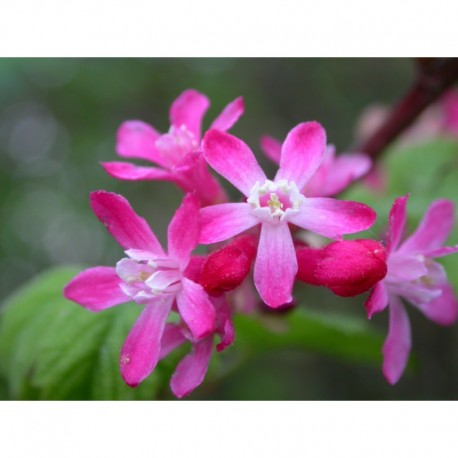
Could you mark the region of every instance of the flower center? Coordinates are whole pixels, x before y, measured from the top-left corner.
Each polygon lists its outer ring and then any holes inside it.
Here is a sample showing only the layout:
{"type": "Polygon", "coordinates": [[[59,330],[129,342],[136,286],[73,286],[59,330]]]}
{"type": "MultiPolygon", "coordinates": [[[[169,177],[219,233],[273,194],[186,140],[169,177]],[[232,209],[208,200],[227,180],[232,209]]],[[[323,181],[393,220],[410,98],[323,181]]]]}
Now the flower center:
{"type": "Polygon", "coordinates": [[[421,303],[426,303],[436,298],[442,294],[442,286],[446,281],[446,275],[443,266],[420,254],[416,255],[406,255],[395,253],[388,258],[388,272],[384,281],[390,292],[407,298],[410,302],[421,303]]]}
{"type": "Polygon", "coordinates": [[[124,293],[130,297],[136,302],[141,303],[145,303],[164,295],[175,294],[181,289],[181,273],[175,260],[164,258],[153,257],[151,254],[140,250],[129,250],[125,253],[130,257],[121,259],[116,266],[117,275],[121,278],[122,282],[120,287],[124,293]]]}
{"type": "Polygon", "coordinates": [[[183,125],[182,127],[171,126],[168,133],[160,136],[156,141],[156,147],[160,153],[164,161],[168,166],[173,167],[177,165],[186,155],[194,151],[198,148],[198,143],[193,133],[191,132],[183,125]]]}
{"type": "Polygon", "coordinates": [[[266,180],[261,186],[258,181],[253,187],[247,200],[252,205],[252,210],[256,216],[265,221],[274,221],[286,220],[289,216],[298,212],[299,208],[306,199],[299,191],[295,183],[285,180],[281,180],[274,182],[270,180],[266,180]]]}

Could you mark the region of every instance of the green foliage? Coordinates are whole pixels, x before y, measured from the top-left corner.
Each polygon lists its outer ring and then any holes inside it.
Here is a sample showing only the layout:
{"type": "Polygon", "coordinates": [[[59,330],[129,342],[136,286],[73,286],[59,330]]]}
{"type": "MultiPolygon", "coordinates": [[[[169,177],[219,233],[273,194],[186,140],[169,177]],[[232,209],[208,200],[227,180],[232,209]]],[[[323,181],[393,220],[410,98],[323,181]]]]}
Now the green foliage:
{"type": "Polygon", "coordinates": [[[372,328],[364,318],[351,317],[343,314],[317,312],[308,310],[304,307],[297,307],[294,311],[278,316],[268,315],[263,317],[238,315],[235,319],[235,324],[237,332],[237,346],[241,346],[244,350],[253,353],[261,353],[284,348],[299,349],[321,353],[345,359],[353,362],[379,364],[381,360],[381,346],[383,342],[382,337],[378,331],[372,328]]]}
{"type": "MultiPolygon", "coordinates": [[[[119,374],[118,357],[121,346],[139,312],[139,306],[135,304],[126,304],[98,313],[92,313],[63,298],[61,289],[80,269],[60,268],[48,271],[33,280],[6,301],[2,310],[0,326],[0,368],[7,382],[7,397],[14,399],[113,399],[117,400],[151,399],[169,392],[167,387],[170,376],[183,352],[177,351],[159,364],[154,373],[135,390],[125,385],[119,374]]],[[[296,348],[328,354],[360,362],[380,362],[381,337],[365,321],[342,316],[312,313],[301,308],[284,316],[257,315],[253,316],[238,316],[236,320],[237,344],[226,354],[234,356],[235,365],[263,352],[281,348],[296,348]]],[[[215,355],[208,378],[217,379],[235,367],[215,355]]]]}
{"type": "Polygon", "coordinates": [[[160,366],[138,389],[132,389],[125,385],[119,373],[118,354],[123,342],[139,311],[135,304],[127,304],[99,313],[92,313],[65,299],[62,295],[62,287],[81,269],[59,268],[48,271],[31,281],[6,301],[1,311],[0,334],[0,367],[7,381],[8,395],[11,399],[44,399],[48,400],[75,399],[109,399],[120,400],[153,399],[167,382],[160,366]]]}

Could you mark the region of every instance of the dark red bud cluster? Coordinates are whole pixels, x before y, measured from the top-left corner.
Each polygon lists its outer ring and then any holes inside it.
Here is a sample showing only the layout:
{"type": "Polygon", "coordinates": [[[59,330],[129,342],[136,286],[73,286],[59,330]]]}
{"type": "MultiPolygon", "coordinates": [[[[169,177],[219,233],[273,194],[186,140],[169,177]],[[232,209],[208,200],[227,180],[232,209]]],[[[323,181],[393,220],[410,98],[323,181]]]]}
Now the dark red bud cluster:
{"type": "Polygon", "coordinates": [[[245,235],[237,238],[225,246],[213,252],[207,256],[202,266],[200,278],[200,283],[208,293],[214,295],[229,291],[240,285],[249,273],[256,253],[256,249],[257,241],[255,236],[249,235],[245,235]]]}
{"type": "Polygon", "coordinates": [[[306,247],[297,248],[298,271],[297,278],[302,281],[314,285],[323,286],[328,288],[337,295],[347,297],[358,295],[368,290],[385,277],[387,272],[386,257],[386,249],[381,243],[368,239],[334,242],[321,249],[306,247]]]}

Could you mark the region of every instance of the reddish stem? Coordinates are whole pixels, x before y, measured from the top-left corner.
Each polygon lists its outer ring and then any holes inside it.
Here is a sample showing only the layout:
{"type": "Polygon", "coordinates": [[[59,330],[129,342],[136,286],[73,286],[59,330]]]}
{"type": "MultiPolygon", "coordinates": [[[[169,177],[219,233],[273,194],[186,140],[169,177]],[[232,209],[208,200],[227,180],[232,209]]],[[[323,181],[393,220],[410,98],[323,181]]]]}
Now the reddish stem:
{"type": "Polygon", "coordinates": [[[417,60],[417,76],[415,82],[407,93],[393,109],[384,123],[375,133],[361,144],[355,148],[355,150],[364,152],[374,159],[378,158],[390,143],[394,141],[402,132],[410,126],[413,122],[425,109],[439,98],[458,78],[458,58],[421,58],[417,60]]]}

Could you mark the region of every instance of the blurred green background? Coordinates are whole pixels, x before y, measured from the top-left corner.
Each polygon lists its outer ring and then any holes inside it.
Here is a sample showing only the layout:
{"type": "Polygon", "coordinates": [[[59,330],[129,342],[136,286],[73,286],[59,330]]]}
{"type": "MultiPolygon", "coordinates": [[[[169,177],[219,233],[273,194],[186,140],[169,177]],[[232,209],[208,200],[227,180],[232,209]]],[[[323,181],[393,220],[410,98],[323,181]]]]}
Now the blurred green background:
{"type": "MultiPolygon", "coordinates": [[[[149,182],[130,183],[116,181],[105,174],[97,162],[115,160],[115,133],[121,122],[128,119],[142,119],[164,132],[169,128],[168,107],[183,89],[194,88],[209,96],[212,105],[204,121],[204,129],[228,102],[242,94],[245,100],[245,114],[231,131],[251,146],[266,169],[273,174],[274,167],[259,154],[259,137],[265,133],[281,138],[298,122],[315,119],[325,126],[329,140],[342,152],[355,141],[355,125],[363,109],[373,103],[392,104],[400,97],[413,79],[414,69],[412,61],[401,59],[0,59],[0,301],[43,269],[58,265],[113,265],[120,257],[120,249],[90,211],[88,196],[91,190],[104,189],[121,193],[129,199],[138,213],[146,217],[162,241],[170,218],[181,200],[181,193],[169,184],[149,182]]],[[[294,350],[277,350],[256,358],[216,383],[206,383],[191,397],[195,399],[458,399],[457,328],[445,329],[430,323],[418,313],[411,313],[414,348],[420,362],[394,388],[387,385],[378,366],[351,363],[313,353],[294,350]]],[[[364,316],[363,298],[335,301],[330,293],[318,289],[314,297],[315,305],[339,307],[344,311],[364,316]]],[[[373,325],[385,330],[386,320],[382,316],[373,325]]]]}

